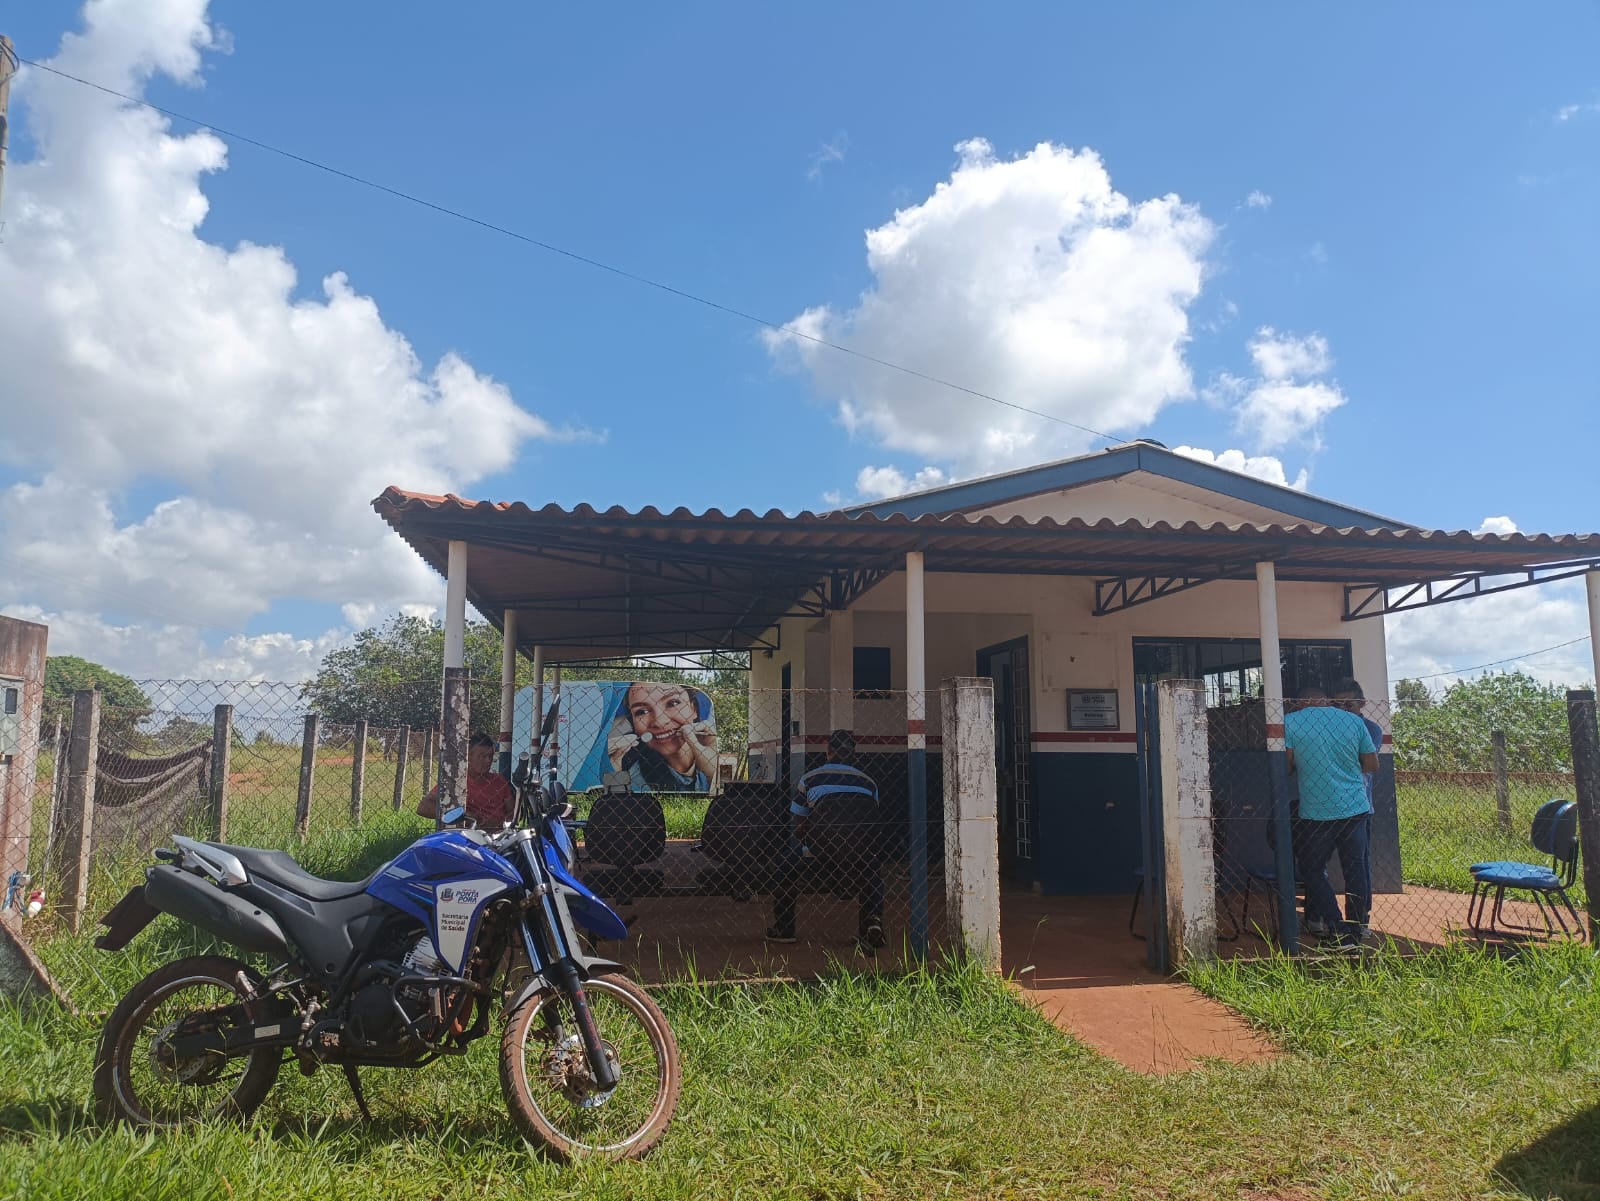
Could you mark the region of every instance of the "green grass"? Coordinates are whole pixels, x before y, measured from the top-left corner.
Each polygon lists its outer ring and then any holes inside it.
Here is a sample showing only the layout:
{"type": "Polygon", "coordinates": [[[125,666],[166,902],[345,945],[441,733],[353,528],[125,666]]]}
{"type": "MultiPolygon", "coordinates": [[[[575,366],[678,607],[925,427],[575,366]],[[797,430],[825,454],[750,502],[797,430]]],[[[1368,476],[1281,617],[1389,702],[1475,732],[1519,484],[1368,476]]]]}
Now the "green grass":
{"type": "MultiPolygon", "coordinates": [[[[666,821],[667,837],[671,839],[698,839],[702,834],[705,816],[710,804],[711,797],[705,795],[683,794],[657,794],[657,799],[661,802],[666,821]]],[[[599,792],[579,794],[573,799],[578,818],[587,818],[599,792]]]]}
{"type": "MultiPolygon", "coordinates": [[[[1515,782],[1510,785],[1511,827],[1509,835],[1498,828],[1493,785],[1479,786],[1456,782],[1434,784],[1405,784],[1397,792],[1402,868],[1405,882],[1464,893],[1471,891],[1472,881],[1469,865],[1478,861],[1505,859],[1548,864],[1548,859],[1534,850],[1529,841],[1532,818],[1538,807],[1561,790],[1515,782]]],[[[1571,894],[1577,906],[1585,904],[1581,875],[1571,894]]]]}
{"type": "MultiPolygon", "coordinates": [[[[1022,1005],[998,982],[956,966],[895,979],[842,972],[812,986],[680,985],[658,993],[682,1044],[686,1084],[678,1120],[657,1152],[643,1165],[555,1167],[517,1141],[497,1092],[492,1039],[465,1057],[415,1072],[367,1071],[377,1122],[365,1126],[336,1073],[303,1079],[290,1066],[252,1125],[219,1124],[155,1137],[99,1126],[86,1111],[96,1020],[0,1002],[0,1197],[65,1198],[417,1198],[519,1195],[586,1198],[841,1197],[1369,1198],[1379,1196],[1600,1198],[1600,970],[1587,949],[1558,945],[1504,961],[1469,949],[1312,967],[1282,960],[1226,963],[1195,973],[1194,982],[1274,1033],[1290,1054],[1276,1063],[1208,1068],[1161,1079],[1134,1075],[1075,1044],[1022,1005]]],[[[207,946],[164,919],[118,956],[92,951],[85,936],[48,938],[40,951],[85,1009],[103,1008],[159,962],[207,946]]],[[[327,835],[306,848],[307,863],[347,878],[386,856],[400,829],[359,843],[327,835]]]]}

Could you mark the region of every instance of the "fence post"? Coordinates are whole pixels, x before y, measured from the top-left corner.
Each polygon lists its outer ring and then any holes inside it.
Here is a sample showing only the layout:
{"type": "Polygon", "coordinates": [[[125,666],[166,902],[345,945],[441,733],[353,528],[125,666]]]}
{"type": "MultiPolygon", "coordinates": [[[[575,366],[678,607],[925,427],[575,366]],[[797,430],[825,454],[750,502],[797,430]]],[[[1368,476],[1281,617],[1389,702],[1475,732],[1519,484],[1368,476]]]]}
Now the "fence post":
{"type": "Polygon", "coordinates": [[[1589,940],[1592,947],[1600,933],[1600,730],[1597,726],[1596,696],[1593,690],[1576,690],[1567,692],[1567,711],[1572,750],[1583,878],[1589,922],[1589,940]]]}
{"type": "Polygon", "coordinates": [[[366,719],[359,719],[355,726],[352,767],[351,788],[351,817],[353,825],[360,826],[363,816],[363,799],[368,723],[366,719]]]}
{"type": "Polygon", "coordinates": [[[1512,821],[1506,753],[1505,731],[1497,729],[1491,732],[1491,743],[1495,781],[1495,792],[1497,823],[1500,833],[1509,835],[1512,830],[1512,821]]]}
{"type": "Polygon", "coordinates": [[[422,790],[425,796],[432,788],[432,769],[437,731],[433,728],[429,728],[423,735],[422,790]]]}
{"type": "Polygon", "coordinates": [[[993,682],[986,678],[950,678],[941,684],[945,821],[945,881],[948,924],[972,958],[993,972],[1001,969],[996,760],[993,682]]]}
{"type": "Polygon", "coordinates": [[[444,729],[439,761],[439,781],[436,826],[442,826],[445,812],[466,804],[466,761],[470,722],[470,706],[468,668],[461,667],[444,669],[444,729]]]}
{"type": "Polygon", "coordinates": [[[63,899],[68,909],[68,922],[72,933],[77,932],[88,901],[87,894],[90,871],[97,752],[100,717],[100,693],[95,690],[78,690],[74,692],[66,794],[63,817],[63,899]]]}
{"type": "Polygon", "coordinates": [[[1152,914],[1152,921],[1166,920],[1167,944],[1174,969],[1188,960],[1214,958],[1217,953],[1215,863],[1212,833],[1210,771],[1206,698],[1203,683],[1187,680],[1163,680],[1158,692],[1162,821],[1161,828],[1166,907],[1165,915],[1152,914]]]}
{"type": "Polygon", "coordinates": [[[229,704],[217,704],[214,710],[214,720],[209,797],[211,831],[218,841],[227,841],[227,793],[231,762],[231,751],[233,706],[229,704]]]}
{"type": "Polygon", "coordinates": [[[319,714],[307,714],[305,720],[295,826],[297,838],[302,842],[308,837],[316,752],[319,736],[319,714]]]}
{"type": "Polygon", "coordinates": [[[393,798],[393,807],[396,812],[401,810],[404,800],[407,763],[411,731],[408,726],[402,726],[399,731],[393,798]]]}

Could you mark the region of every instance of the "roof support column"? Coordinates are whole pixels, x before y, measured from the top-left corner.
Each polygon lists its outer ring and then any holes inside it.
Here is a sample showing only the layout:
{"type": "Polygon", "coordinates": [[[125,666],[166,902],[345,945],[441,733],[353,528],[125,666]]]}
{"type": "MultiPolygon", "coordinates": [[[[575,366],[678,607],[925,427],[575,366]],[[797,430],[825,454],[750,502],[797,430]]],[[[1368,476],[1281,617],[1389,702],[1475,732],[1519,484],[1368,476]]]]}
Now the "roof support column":
{"type": "Polygon", "coordinates": [[[1596,682],[1600,682],[1600,570],[1589,570],[1585,576],[1590,634],[1591,650],[1596,682]]]}
{"type": "Polygon", "coordinates": [[[447,589],[444,637],[444,668],[459,668],[465,665],[464,654],[467,559],[467,542],[453,540],[448,543],[447,576],[447,589]]]}
{"type": "Polygon", "coordinates": [[[500,774],[509,780],[512,773],[512,733],[514,717],[516,677],[517,615],[514,609],[506,608],[503,617],[502,667],[499,743],[498,750],[500,774]]]}
{"type": "Polygon", "coordinates": [[[1298,946],[1297,914],[1295,907],[1295,874],[1284,724],[1285,708],[1283,689],[1275,568],[1271,561],[1256,564],[1258,591],[1259,628],[1272,818],[1275,834],[1275,868],[1278,886],[1279,926],[1283,948],[1287,953],[1295,953],[1298,946]]]}
{"type": "Polygon", "coordinates": [[[913,955],[925,958],[928,948],[927,806],[926,787],[926,668],[924,554],[920,550],[906,554],[907,729],[909,801],[909,859],[910,945],[913,955]]]}
{"type": "Polygon", "coordinates": [[[846,610],[835,610],[829,614],[829,635],[830,729],[854,730],[853,702],[854,697],[853,664],[854,641],[853,624],[853,612],[846,610]]]}
{"type": "Polygon", "coordinates": [[[439,784],[437,797],[436,826],[442,826],[445,814],[467,804],[466,767],[470,729],[470,684],[464,664],[465,606],[467,563],[467,543],[453,540],[448,544],[442,709],[443,733],[439,765],[439,784]]]}

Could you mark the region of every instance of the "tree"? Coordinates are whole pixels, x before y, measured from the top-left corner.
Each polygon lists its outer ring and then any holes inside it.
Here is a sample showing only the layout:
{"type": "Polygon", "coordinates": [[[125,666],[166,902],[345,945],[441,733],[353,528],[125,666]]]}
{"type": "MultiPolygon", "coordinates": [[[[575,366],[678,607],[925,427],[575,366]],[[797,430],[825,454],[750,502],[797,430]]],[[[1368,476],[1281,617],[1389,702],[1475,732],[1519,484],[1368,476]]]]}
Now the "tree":
{"type": "Polygon", "coordinates": [[[1521,671],[1488,674],[1453,684],[1439,700],[1426,707],[1404,704],[1396,709],[1393,724],[1397,767],[1412,770],[1447,771],[1493,771],[1491,733],[1497,729],[1505,732],[1508,764],[1512,771],[1558,772],[1572,770],[1564,686],[1543,684],[1521,671]]]}
{"type": "Polygon", "coordinates": [[[101,693],[101,728],[104,733],[128,734],[151,712],[150,700],[134,681],[97,663],[74,656],[50,656],[46,660],[43,687],[42,728],[52,728],[58,715],[65,724],[70,724],[74,693],[79,690],[96,689],[101,693]]]}
{"type": "MultiPolygon", "coordinates": [[[[380,626],[358,632],[353,645],[326,654],[316,675],[301,688],[301,697],[328,722],[350,724],[365,718],[374,728],[431,728],[440,725],[445,632],[441,622],[397,614],[380,626]]],[[[470,705],[472,729],[495,733],[499,726],[500,635],[486,622],[469,622],[466,631],[466,663],[473,682],[470,705]]]]}
{"type": "Polygon", "coordinates": [[[1432,707],[1434,703],[1433,697],[1421,680],[1415,679],[1400,679],[1395,686],[1395,700],[1397,709],[1406,709],[1411,708],[1424,710],[1432,707]]]}

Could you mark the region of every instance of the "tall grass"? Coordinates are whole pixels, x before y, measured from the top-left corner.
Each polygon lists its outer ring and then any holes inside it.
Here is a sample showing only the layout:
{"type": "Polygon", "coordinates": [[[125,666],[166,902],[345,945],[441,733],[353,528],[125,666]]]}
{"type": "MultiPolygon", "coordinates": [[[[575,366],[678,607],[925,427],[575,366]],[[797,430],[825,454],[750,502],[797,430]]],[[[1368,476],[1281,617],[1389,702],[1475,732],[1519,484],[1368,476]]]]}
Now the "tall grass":
{"type": "MultiPolygon", "coordinates": [[[[1533,815],[1555,792],[1549,787],[1513,782],[1510,787],[1511,824],[1509,834],[1499,828],[1493,787],[1444,782],[1401,785],[1397,794],[1402,870],[1407,883],[1466,893],[1472,889],[1471,863],[1503,859],[1549,864],[1548,858],[1535,851],[1529,840],[1533,815]]],[[[1570,894],[1581,908],[1584,896],[1581,876],[1570,894]]]]}

